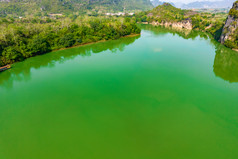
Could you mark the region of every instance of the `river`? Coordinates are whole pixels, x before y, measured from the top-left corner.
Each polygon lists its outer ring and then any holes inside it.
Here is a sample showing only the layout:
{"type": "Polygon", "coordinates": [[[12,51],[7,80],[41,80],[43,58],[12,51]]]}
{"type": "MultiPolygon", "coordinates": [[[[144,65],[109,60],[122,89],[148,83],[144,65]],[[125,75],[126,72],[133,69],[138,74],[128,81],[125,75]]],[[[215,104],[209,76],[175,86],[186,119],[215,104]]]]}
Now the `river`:
{"type": "Polygon", "coordinates": [[[237,159],[238,155],[238,53],[224,47],[204,33],[194,31],[190,32],[181,32],[149,25],[141,25],[142,32],[140,36],[122,38],[118,40],[97,43],[54,52],[31,58],[13,65],[12,69],[0,73],[0,159],[6,159],[237,159]]]}

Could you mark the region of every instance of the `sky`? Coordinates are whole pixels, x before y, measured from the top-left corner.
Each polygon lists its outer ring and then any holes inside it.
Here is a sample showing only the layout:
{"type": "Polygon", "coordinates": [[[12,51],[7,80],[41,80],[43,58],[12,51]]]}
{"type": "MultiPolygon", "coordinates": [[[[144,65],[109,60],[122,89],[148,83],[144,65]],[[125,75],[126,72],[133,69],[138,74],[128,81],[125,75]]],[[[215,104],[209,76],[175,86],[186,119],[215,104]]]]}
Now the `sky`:
{"type": "Polygon", "coordinates": [[[218,0],[163,0],[161,1],[172,2],[179,2],[186,3],[198,1],[220,1],[218,0]]]}

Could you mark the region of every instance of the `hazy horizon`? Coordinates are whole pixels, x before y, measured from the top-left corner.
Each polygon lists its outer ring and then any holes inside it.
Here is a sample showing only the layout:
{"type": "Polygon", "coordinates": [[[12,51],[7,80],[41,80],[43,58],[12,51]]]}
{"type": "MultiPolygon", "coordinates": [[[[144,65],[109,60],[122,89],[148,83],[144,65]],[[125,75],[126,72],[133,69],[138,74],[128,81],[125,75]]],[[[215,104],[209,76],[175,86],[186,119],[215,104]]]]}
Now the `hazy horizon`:
{"type": "MultiPolygon", "coordinates": [[[[210,2],[215,1],[223,1],[221,0],[160,0],[166,2],[180,3],[187,3],[199,1],[201,2],[204,1],[212,1],[210,2]]],[[[154,0],[150,0],[152,1],[154,0]]],[[[235,0],[234,1],[235,3],[235,0]]]]}

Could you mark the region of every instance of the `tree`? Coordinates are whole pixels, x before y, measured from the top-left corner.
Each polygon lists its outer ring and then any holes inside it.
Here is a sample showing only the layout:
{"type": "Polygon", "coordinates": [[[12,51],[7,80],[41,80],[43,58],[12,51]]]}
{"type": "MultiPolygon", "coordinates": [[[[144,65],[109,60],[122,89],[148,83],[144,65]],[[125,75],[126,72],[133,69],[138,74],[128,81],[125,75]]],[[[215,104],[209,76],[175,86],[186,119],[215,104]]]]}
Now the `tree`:
{"type": "Polygon", "coordinates": [[[51,51],[50,45],[49,44],[46,40],[46,39],[40,36],[35,36],[28,45],[28,47],[31,53],[36,55],[45,53],[51,51]]]}
{"type": "Polygon", "coordinates": [[[22,59],[23,59],[21,55],[16,49],[14,46],[10,46],[6,48],[5,48],[3,52],[2,51],[2,56],[1,58],[2,64],[15,63],[13,62],[20,61],[22,59]]]}
{"type": "Polygon", "coordinates": [[[74,35],[71,33],[69,33],[65,35],[59,40],[59,44],[65,47],[69,47],[73,46],[75,42],[74,35]]]}

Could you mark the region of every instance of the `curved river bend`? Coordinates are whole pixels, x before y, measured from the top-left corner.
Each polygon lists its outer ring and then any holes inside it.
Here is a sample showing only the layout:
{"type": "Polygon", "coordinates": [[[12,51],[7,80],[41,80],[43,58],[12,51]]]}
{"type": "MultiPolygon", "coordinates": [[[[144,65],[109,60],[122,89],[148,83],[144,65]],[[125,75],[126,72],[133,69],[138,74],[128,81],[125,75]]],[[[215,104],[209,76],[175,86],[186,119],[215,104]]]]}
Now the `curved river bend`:
{"type": "Polygon", "coordinates": [[[124,38],[117,40],[93,44],[76,48],[58,51],[28,59],[23,62],[14,64],[11,70],[0,73],[0,159],[6,159],[238,159],[238,53],[224,47],[210,38],[205,33],[195,32],[178,32],[162,28],[158,28],[147,25],[142,25],[142,36],[124,38]]]}

